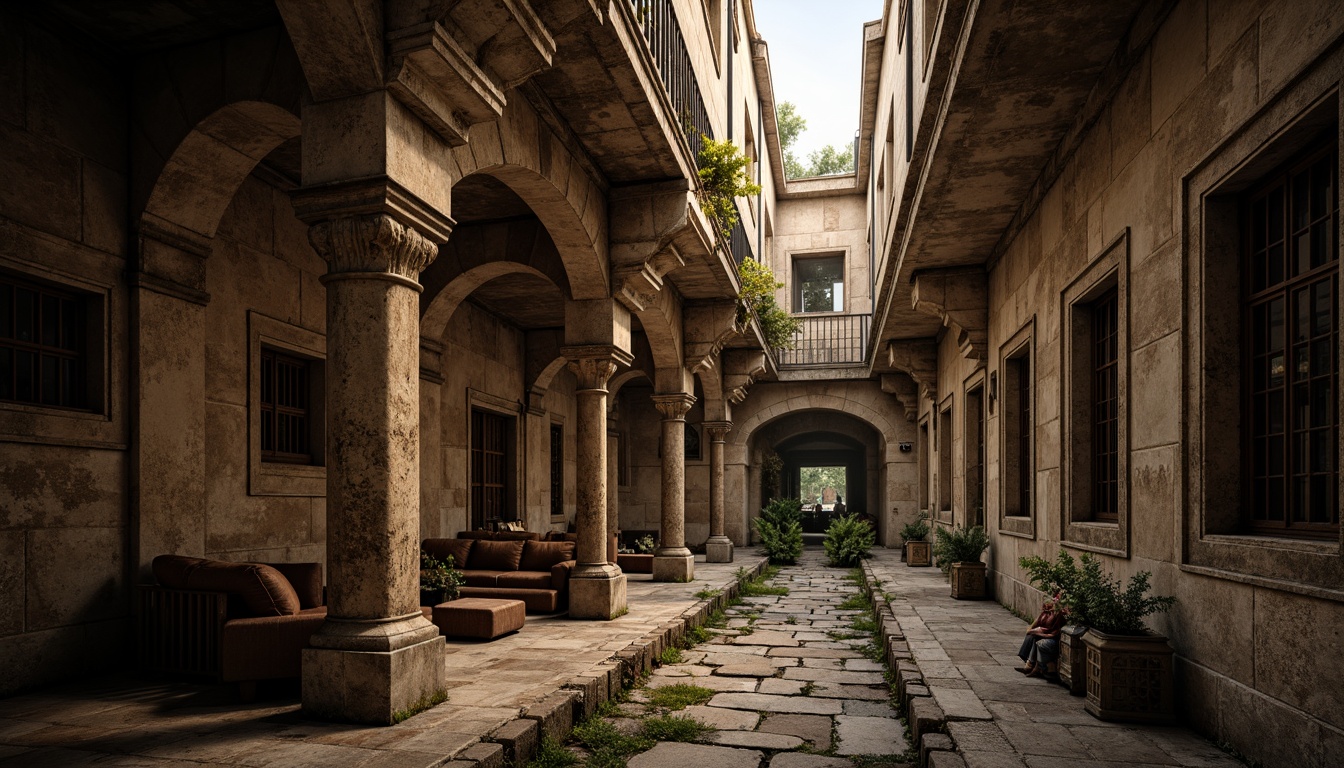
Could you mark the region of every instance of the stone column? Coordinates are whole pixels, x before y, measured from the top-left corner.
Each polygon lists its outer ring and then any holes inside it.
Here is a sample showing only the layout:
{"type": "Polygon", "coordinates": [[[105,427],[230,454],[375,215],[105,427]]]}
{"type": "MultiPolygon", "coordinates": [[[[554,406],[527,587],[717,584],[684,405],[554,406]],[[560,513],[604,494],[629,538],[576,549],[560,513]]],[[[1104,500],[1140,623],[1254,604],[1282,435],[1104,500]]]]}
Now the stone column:
{"type": "MultiPolygon", "coordinates": [[[[608,541],[619,532],[619,431],[609,426],[607,431],[607,480],[608,484],[607,501],[607,523],[608,541]]],[[[614,402],[609,404],[608,415],[608,425],[617,418],[614,402]]],[[[617,552],[608,552],[608,559],[615,562],[617,552]]]]}
{"type": "Polygon", "coordinates": [[[423,616],[418,605],[419,471],[419,273],[436,257],[437,245],[415,229],[382,212],[331,217],[310,227],[310,241],[328,263],[326,285],[328,352],[326,364],[328,617],[302,654],[302,697],[304,709],[318,716],[368,723],[391,723],[395,712],[411,709],[445,691],[444,644],[435,626],[423,616]]]}
{"type": "Polygon", "coordinates": [[[732,563],[734,558],[733,542],[725,535],[724,451],[725,438],[732,426],[731,422],[706,422],[704,426],[710,438],[710,536],[706,544],[706,561],[713,563],[732,563]]]}
{"type": "Polygon", "coordinates": [[[694,579],[694,557],[685,544],[685,477],[684,454],[685,416],[696,399],[688,394],[680,393],[668,395],[654,395],[652,399],[655,406],[663,417],[661,446],[662,456],[661,541],[654,558],[653,580],[664,582],[686,582],[694,579]]]}
{"type": "Polygon", "coordinates": [[[570,360],[568,367],[577,377],[576,476],[576,527],[578,536],[577,563],[571,575],[569,587],[570,618],[610,620],[627,611],[626,578],[617,566],[608,562],[607,479],[607,383],[620,363],[628,364],[632,357],[617,347],[565,347],[561,353],[570,360]]]}

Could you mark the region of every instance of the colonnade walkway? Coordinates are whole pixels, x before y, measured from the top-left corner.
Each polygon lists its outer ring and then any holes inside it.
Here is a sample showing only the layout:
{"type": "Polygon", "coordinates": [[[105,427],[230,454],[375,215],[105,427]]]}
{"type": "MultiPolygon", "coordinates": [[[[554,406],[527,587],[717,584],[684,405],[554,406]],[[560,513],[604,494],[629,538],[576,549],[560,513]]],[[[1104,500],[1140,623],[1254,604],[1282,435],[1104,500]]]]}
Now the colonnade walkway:
{"type": "Polygon", "coordinates": [[[236,686],[153,682],[125,672],[0,699],[0,766],[135,766],[139,768],[180,768],[204,765],[236,765],[274,768],[319,765],[328,768],[407,768],[497,766],[533,748],[540,732],[569,725],[573,714],[590,710],[610,695],[612,683],[619,684],[623,666],[611,660],[618,654],[645,664],[663,648],[664,638],[692,614],[708,612],[710,605],[695,595],[706,590],[733,591],[737,569],[759,570],[764,561],[747,548],[730,564],[707,564],[699,556],[692,583],[653,583],[649,575],[628,575],[628,614],[612,621],[581,621],[560,617],[530,617],[522,631],[488,642],[448,641],[448,701],[394,726],[379,727],[330,723],[304,718],[300,708],[297,683],[263,687],[258,702],[239,703],[236,686]],[[588,703],[574,705],[582,691],[588,703]]]}
{"type": "Polygon", "coordinates": [[[946,577],[936,568],[907,568],[897,550],[875,550],[862,569],[880,609],[885,601],[890,607],[884,626],[894,618],[896,632],[903,636],[910,660],[897,662],[913,728],[941,729],[946,735],[935,733],[933,743],[956,749],[937,755],[933,763],[940,768],[1033,768],[1188,766],[1216,768],[1244,765],[1186,727],[1137,725],[1103,722],[1084,711],[1084,698],[1070,695],[1064,687],[1038,678],[1026,678],[1015,670],[1023,664],[1016,654],[1028,624],[994,601],[953,600],[946,577]]]}

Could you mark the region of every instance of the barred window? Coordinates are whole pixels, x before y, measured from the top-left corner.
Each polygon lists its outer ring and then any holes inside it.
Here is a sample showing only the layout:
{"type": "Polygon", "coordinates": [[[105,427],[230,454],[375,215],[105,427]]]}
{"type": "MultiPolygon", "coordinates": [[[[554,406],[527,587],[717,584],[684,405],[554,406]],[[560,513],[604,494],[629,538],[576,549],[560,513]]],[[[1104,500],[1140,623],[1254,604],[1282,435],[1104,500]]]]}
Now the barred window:
{"type": "Polygon", "coordinates": [[[0,275],[0,401],[75,409],[89,408],[86,298],[81,295],[0,275]]]}
{"type": "Polygon", "coordinates": [[[1333,142],[1275,170],[1247,195],[1243,218],[1245,286],[1244,307],[1249,346],[1243,401],[1245,423],[1249,425],[1250,499],[1247,524],[1252,531],[1282,535],[1335,535],[1339,526],[1338,485],[1338,231],[1337,156],[1333,142]]]}
{"type": "Polygon", "coordinates": [[[550,507],[552,516],[564,516],[564,456],[563,452],[564,436],[563,426],[552,424],[550,432],[550,507]]]}
{"type": "Polygon", "coordinates": [[[1118,371],[1118,289],[1111,288],[1095,300],[1091,305],[1092,327],[1092,457],[1093,461],[1091,505],[1092,521],[1117,523],[1119,518],[1118,509],[1119,464],[1118,371]]]}
{"type": "Polygon", "coordinates": [[[261,352],[261,391],[260,398],[261,420],[261,452],[263,461],[302,464],[313,463],[311,419],[310,361],[263,348],[261,352]]]}

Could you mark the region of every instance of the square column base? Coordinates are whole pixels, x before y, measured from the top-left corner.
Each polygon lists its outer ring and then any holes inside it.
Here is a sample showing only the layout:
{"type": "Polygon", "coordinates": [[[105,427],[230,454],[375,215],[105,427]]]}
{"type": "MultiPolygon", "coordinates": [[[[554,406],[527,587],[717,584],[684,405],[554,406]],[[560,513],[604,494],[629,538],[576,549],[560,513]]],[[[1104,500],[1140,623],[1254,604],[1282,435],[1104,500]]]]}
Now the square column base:
{"type": "Polygon", "coordinates": [[[685,555],[655,555],[653,562],[653,581],[660,582],[684,583],[694,580],[694,555],[689,554],[685,555]]]}
{"type": "Polygon", "coordinates": [[[568,584],[569,598],[569,617],[576,619],[611,620],[625,614],[628,610],[626,578],[625,573],[617,572],[599,577],[571,577],[568,584]]]}
{"type": "Polygon", "coordinates": [[[706,562],[713,563],[731,563],[734,559],[734,546],[731,540],[726,537],[716,537],[709,539],[706,543],[706,562]]]}
{"type": "Polygon", "coordinates": [[[325,648],[310,648],[302,650],[302,704],[305,712],[324,719],[380,725],[389,725],[429,706],[433,699],[446,693],[445,644],[443,637],[436,637],[390,652],[349,651],[325,648]]]}

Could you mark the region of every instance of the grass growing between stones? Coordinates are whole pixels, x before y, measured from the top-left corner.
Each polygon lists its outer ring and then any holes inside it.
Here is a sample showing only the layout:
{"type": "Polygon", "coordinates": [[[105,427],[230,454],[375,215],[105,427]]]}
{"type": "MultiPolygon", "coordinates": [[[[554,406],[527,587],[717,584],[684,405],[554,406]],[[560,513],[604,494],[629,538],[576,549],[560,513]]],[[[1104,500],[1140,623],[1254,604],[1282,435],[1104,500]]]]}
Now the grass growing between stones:
{"type": "Polygon", "coordinates": [[[589,768],[625,768],[627,757],[652,748],[656,743],[642,735],[629,736],[622,733],[608,721],[595,715],[584,723],[573,729],[570,737],[590,753],[585,764],[589,768]]]}
{"type": "Polygon", "coordinates": [[[679,683],[651,689],[648,693],[650,704],[657,708],[670,711],[680,710],[688,706],[705,704],[714,696],[716,692],[708,688],[690,684],[679,683]]]}
{"type": "Polygon", "coordinates": [[[871,610],[871,603],[863,592],[859,592],[849,596],[836,607],[840,610],[871,610]]]}
{"type": "Polygon", "coordinates": [[[681,648],[677,647],[669,647],[664,649],[657,659],[660,665],[671,665],[683,663],[685,659],[681,648]]]}
{"type": "Polygon", "coordinates": [[[717,597],[722,594],[722,590],[717,588],[710,588],[706,589],[703,589],[695,593],[694,597],[698,600],[709,600],[717,597]]]}
{"type": "Polygon", "coordinates": [[[643,722],[642,735],[646,738],[655,741],[684,742],[693,742],[698,741],[713,733],[715,729],[688,717],[675,715],[666,715],[646,718],[643,722]]]}
{"type": "Polygon", "coordinates": [[[576,754],[561,744],[546,736],[541,740],[536,754],[533,759],[526,764],[526,768],[568,768],[579,764],[580,760],[576,754]]]}
{"type": "Polygon", "coordinates": [[[768,585],[767,582],[775,577],[779,571],[779,566],[768,566],[760,573],[752,577],[745,568],[739,568],[736,575],[740,586],[740,596],[745,597],[772,596],[784,596],[789,594],[789,587],[768,585]]]}

